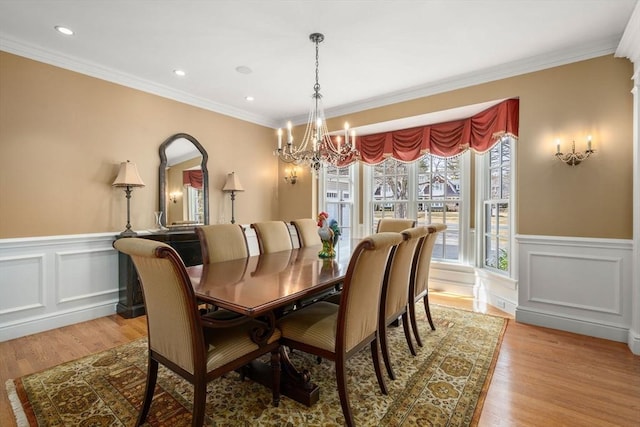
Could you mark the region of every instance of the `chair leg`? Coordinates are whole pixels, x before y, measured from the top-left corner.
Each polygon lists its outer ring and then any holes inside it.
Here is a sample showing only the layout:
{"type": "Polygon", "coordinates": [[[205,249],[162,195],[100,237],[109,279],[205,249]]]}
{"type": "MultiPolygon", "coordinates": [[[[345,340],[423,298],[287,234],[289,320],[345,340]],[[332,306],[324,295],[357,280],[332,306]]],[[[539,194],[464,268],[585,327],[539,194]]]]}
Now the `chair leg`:
{"type": "Polygon", "coordinates": [[[417,356],[417,354],[412,341],[409,328],[409,323],[408,314],[406,310],[405,311],[402,315],[402,323],[405,336],[408,346],[410,351],[413,356],[417,356]]]}
{"type": "Polygon", "coordinates": [[[351,411],[347,392],[346,381],[346,370],[345,361],[343,357],[338,357],[335,362],[337,386],[341,405],[346,424],[349,427],[351,427],[355,425],[351,411]]]}
{"type": "Polygon", "coordinates": [[[409,306],[409,315],[414,336],[416,339],[417,343],[421,348],[423,345],[419,335],[416,318],[415,307],[415,302],[410,301],[409,306]]]}
{"type": "Polygon", "coordinates": [[[149,411],[153,396],[157,378],[158,368],[158,362],[150,357],[148,359],[148,365],[147,378],[145,392],[142,407],[138,419],[136,423],[136,427],[142,425],[145,421],[149,411]]]}
{"type": "Polygon", "coordinates": [[[390,361],[386,332],[386,328],[385,321],[381,318],[379,325],[380,343],[383,359],[388,375],[390,379],[394,380],[396,379],[390,361]]]}
{"type": "Polygon", "coordinates": [[[192,418],[192,427],[202,427],[204,423],[205,408],[206,398],[206,382],[204,378],[197,378],[194,384],[194,396],[192,418]]]}
{"type": "Polygon", "coordinates": [[[281,365],[280,348],[272,350],[271,355],[272,381],[272,403],[274,407],[279,407],[280,395],[281,371],[281,365]]]}
{"type": "Polygon", "coordinates": [[[371,342],[371,352],[377,379],[381,390],[382,394],[387,395],[388,391],[382,373],[379,356],[378,345],[378,337],[371,342]]]}
{"type": "Polygon", "coordinates": [[[423,300],[428,321],[432,330],[435,331],[436,329],[431,316],[428,297],[428,291],[424,296],[423,300]]]}

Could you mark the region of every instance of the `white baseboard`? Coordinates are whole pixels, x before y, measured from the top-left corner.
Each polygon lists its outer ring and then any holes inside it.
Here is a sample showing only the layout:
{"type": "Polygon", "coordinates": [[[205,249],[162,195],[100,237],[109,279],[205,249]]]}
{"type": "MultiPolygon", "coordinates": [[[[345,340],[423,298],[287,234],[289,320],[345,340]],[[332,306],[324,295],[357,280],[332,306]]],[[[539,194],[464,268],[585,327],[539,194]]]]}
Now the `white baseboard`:
{"type": "Polygon", "coordinates": [[[617,325],[611,325],[600,322],[597,323],[588,319],[581,319],[573,317],[563,316],[556,313],[546,313],[539,310],[532,310],[519,306],[516,310],[516,321],[518,322],[576,333],[619,342],[627,342],[629,332],[628,328],[617,325]]]}
{"type": "Polygon", "coordinates": [[[60,311],[43,316],[25,319],[21,319],[11,324],[4,324],[0,325],[0,342],[17,338],[82,322],[114,314],[116,313],[117,300],[89,307],[78,308],[64,312],[60,311]]]}
{"type": "Polygon", "coordinates": [[[629,328],[627,342],[628,346],[633,354],[640,355],[640,334],[630,329],[629,328]]]}

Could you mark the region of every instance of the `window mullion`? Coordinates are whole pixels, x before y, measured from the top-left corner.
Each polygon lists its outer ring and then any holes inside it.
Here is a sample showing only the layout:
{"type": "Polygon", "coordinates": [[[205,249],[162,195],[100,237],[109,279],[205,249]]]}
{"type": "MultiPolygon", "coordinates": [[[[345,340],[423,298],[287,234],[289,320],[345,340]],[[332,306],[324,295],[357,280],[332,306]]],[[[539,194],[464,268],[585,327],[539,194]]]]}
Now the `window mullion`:
{"type": "Polygon", "coordinates": [[[417,166],[418,160],[407,165],[408,167],[408,178],[407,201],[407,209],[409,218],[417,218],[418,215],[417,210],[417,177],[419,168],[417,166]]]}

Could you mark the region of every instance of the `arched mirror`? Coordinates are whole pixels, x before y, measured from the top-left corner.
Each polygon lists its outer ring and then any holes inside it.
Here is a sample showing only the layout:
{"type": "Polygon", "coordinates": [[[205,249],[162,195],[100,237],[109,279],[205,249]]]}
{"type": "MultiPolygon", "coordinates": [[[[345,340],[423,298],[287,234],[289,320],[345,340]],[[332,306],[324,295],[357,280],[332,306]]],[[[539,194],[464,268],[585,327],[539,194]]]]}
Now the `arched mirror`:
{"type": "Polygon", "coordinates": [[[194,226],[200,224],[209,224],[209,205],[208,186],[207,153],[200,143],[192,136],[184,133],[179,133],[170,137],[162,143],[159,149],[160,160],[159,177],[159,210],[163,212],[161,220],[162,225],[171,228],[194,226]]]}

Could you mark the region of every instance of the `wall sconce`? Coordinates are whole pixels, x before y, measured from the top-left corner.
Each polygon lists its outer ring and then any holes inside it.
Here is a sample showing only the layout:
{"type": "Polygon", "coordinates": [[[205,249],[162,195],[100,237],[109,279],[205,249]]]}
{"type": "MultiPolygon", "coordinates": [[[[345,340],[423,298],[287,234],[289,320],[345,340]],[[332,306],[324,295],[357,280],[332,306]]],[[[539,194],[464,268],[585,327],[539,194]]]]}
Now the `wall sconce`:
{"type": "Polygon", "coordinates": [[[557,151],[555,155],[557,158],[566,164],[573,166],[577,165],[588,158],[592,154],[596,151],[591,149],[591,140],[592,138],[590,134],[587,138],[587,149],[583,152],[575,152],[575,141],[572,142],[572,151],[568,153],[562,153],[560,150],[560,142],[558,138],[556,141],[556,145],[557,151]]]}
{"type": "Polygon", "coordinates": [[[173,192],[169,194],[169,197],[170,201],[174,203],[174,204],[177,203],[177,199],[183,194],[180,192],[173,192]]]}
{"type": "Polygon", "coordinates": [[[297,180],[297,168],[295,167],[291,169],[287,168],[285,171],[285,175],[284,178],[285,182],[289,183],[293,185],[296,184],[297,180]]]}

